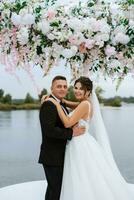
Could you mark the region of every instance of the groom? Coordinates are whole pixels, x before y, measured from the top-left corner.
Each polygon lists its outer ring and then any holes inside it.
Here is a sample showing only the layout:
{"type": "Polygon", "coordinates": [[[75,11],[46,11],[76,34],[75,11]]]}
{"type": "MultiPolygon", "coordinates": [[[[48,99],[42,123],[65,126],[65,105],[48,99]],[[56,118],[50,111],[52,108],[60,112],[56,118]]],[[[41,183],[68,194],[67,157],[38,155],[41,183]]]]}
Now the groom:
{"type": "MultiPolygon", "coordinates": [[[[58,115],[58,113],[56,107],[53,103],[49,101],[45,101],[42,105],[40,109],[40,121],[42,133],[42,141],[40,154],[39,159],[39,163],[43,164],[44,169],[48,185],[46,191],[45,200],[59,200],[60,196],[62,181],[64,162],[65,151],[67,140],[71,140],[73,136],[78,136],[84,133],[85,129],[84,127],[78,127],[77,125],[71,128],[65,128],[61,120],[58,115]]],[[[67,85],[67,81],[65,77],[61,76],[57,76],[53,79],[51,89],[51,97],[55,99],[61,104],[62,108],[66,115],[69,113],[65,105],[65,104],[62,103],[62,99],[66,96],[68,90],[67,85]]]]}

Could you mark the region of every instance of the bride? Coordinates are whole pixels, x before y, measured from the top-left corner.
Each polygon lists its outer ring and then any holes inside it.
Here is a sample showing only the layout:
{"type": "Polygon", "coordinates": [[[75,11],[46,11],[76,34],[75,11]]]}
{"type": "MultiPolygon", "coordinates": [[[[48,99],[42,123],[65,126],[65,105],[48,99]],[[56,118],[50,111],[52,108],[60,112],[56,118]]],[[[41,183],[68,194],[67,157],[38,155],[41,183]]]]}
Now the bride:
{"type": "MultiPolygon", "coordinates": [[[[93,91],[93,83],[89,78],[85,77],[81,77],[75,81],[74,88],[74,93],[76,98],[79,102],[79,104],[69,116],[66,116],[60,105],[55,99],[49,98],[46,100],[52,101],[56,106],[60,117],[63,122],[65,127],[71,127],[77,123],[80,125],[84,125],[86,128],[85,134],[74,138],[68,142],[66,149],[65,158],[62,186],[60,200],[125,200],[134,200],[134,192],[132,192],[132,186],[126,182],[120,173],[114,160],[113,156],[104,124],[102,119],[98,101],[94,91],[93,91]]],[[[68,107],[72,107],[77,104],[64,100],[68,107]]]]}

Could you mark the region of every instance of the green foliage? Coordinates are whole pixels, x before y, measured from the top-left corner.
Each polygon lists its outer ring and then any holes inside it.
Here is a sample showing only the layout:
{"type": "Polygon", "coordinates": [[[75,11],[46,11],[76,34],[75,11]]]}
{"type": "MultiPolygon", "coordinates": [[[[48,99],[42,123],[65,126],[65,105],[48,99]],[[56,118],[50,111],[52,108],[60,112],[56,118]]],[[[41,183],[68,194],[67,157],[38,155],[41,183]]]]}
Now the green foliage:
{"type": "Polygon", "coordinates": [[[25,98],[24,103],[34,103],[34,99],[28,92],[25,98]]]}
{"type": "Polygon", "coordinates": [[[38,96],[39,96],[39,100],[41,100],[42,96],[48,94],[47,89],[44,88],[38,96]]]}
{"type": "Polygon", "coordinates": [[[20,0],[16,0],[16,2],[15,6],[14,6],[12,11],[17,13],[18,15],[20,11],[20,10],[27,6],[27,2],[26,1],[20,2],[20,0]]]}
{"type": "Polygon", "coordinates": [[[10,104],[8,104],[0,103],[0,110],[6,111],[9,110],[28,110],[39,109],[40,108],[40,104],[39,103],[37,104],[38,103],[34,104],[36,103],[32,104],[34,103],[30,104],[24,104],[24,103],[20,105],[10,104]]]}
{"type": "Polygon", "coordinates": [[[111,106],[116,107],[120,107],[123,105],[121,103],[122,101],[120,97],[116,96],[116,97],[108,99],[104,101],[104,106],[111,106]]]}
{"type": "Polygon", "coordinates": [[[68,90],[68,94],[66,95],[66,99],[72,101],[77,101],[74,95],[73,88],[73,86],[70,86],[68,90]]]}
{"type": "Polygon", "coordinates": [[[130,5],[134,5],[134,0],[128,0],[128,4],[130,5]]]}
{"type": "Polygon", "coordinates": [[[4,94],[4,90],[2,89],[0,89],[0,102],[1,100],[2,99],[4,94]]]}
{"type": "Polygon", "coordinates": [[[11,104],[12,102],[12,96],[10,94],[6,94],[2,99],[2,102],[6,104],[11,104]]]}

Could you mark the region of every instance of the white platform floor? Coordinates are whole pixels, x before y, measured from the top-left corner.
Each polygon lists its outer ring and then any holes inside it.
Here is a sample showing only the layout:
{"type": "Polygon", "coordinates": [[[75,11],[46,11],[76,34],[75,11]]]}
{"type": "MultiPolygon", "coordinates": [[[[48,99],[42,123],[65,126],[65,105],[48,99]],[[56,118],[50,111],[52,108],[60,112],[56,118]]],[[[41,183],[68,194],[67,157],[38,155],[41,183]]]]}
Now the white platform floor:
{"type": "MultiPolygon", "coordinates": [[[[29,182],[17,184],[1,188],[0,191],[0,200],[44,200],[45,198],[45,192],[47,184],[46,181],[32,181],[34,182],[29,182]]],[[[129,184],[130,192],[132,192],[134,196],[134,185],[134,184],[129,184]]]]}

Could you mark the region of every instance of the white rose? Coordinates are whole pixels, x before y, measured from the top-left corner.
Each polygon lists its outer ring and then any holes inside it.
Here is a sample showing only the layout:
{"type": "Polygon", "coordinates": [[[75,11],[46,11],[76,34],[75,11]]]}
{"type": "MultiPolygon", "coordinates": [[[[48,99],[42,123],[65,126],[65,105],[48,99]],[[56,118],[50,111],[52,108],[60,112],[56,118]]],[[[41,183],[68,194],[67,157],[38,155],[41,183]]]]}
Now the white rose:
{"type": "Polygon", "coordinates": [[[50,29],[50,25],[48,21],[44,20],[40,22],[37,24],[38,29],[42,31],[43,34],[47,34],[48,33],[50,29]]]}
{"type": "Polygon", "coordinates": [[[109,34],[103,33],[104,34],[99,34],[99,36],[100,40],[104,41],[108,41],[109,39],[109,34]]]}
{"type": "Polygon", "coordinates": [[[100,31],[100,25],[99,20],[97,20],[93,18],[90,20],[89,19],[90,28],[93,32],[97,32],[100,31]]]}
{"type": "Polygon", "coordinates": [[[86,48],[91,49],[94,47],[95,42],[96,41],[92,39],[88,39],[86,40],[85,41],[85,46],[86,48]]]}
{"type": "Polygon", "coordinates": [[[99,46],[99,48],[102,48],[104,45],[104,41],[97,41],[96,40],[95,45],[99,46]]]}
{"type": "Polygon", "coordinates": [[[74,54],[74,56],[77,52],[78,51],[78,47],[76,46],[71,46],[71,49],[74,54]]]}
{"type": "Polygon", "coordinates": [[[19,15],[24,16],[26,14],[28,14],[28,9],[24,8],[20,10],[19,15]]]}
{"type": "Polygon", "coordinates": [[[115,37],[115,42],[118,43],[125,44],[123,45],[127,44],[130,40],[129,36],[123,33],[118,33],[115,37]]]}
{"type": "Polygon", "coordinates": [[[118,8],[120,8],[118,4],[116,3],[111,3],[110,6],[110,11],[112,14],[112,15],[116,16],[114,15],[119,15],[119,12],[122,11],[118,8]]]}
{"type": "Polygon", "coordinates": [[[103,20],[99,20],[100,28],[100,32],[105,33],[110,33],[110,27],[107,23],[105,19],[101,19],[103,20]]]}
{"type": "Polygon", "coordinates": [[[50,33],[48,34],[47,35],[48,39],[52,40],[56,39],[55,38],[54,34],[50,33]]]}
{"type": "Polygon", "coordinates": [[[28,29],[26,27],[22,27],[17,34],[17,38],[20,44],[23,45],[27,44],[28,43],[29,35],[28,29]]]}
{"type": "Polygon", "coordinates": [[[53,56],[56,58],[58,58],[61,54],[63,50],[63,47],[57,44],[58,43],[53,43],[52,47],[53,51],[53,56]]]}
{"type": "Polygon", "coordinates": [[[113,60],[112,59],[108,65],[109,67],[115,69],[113,68],[121,67],[121,64],[118,60],[114,59],[113,60]]]}
{"type": "Polygon", "coordinates": [[[21,16],[16,14],[17,13],[13,13],[11,17],[11,19],[12,23],[16,26],[21,24],[21,16]]]}
{"type": "Polygon", "coordinates": [[[126,32],[126,30],[124,26],[122,25],[118,26],[117,26],[114,31],[113,34],[115,35],[121,32],[125,34],[126,32]]]}
{"type": "Polygon", "coordinates": [[[31,14],[25,14],[22,18],[22,24],[25,25],[31,25],[35,23],[35,17],[31,14]]]}
{"type": "Polygon", "coordinates": [[[109,45],[108,45],[105,50],[105,54],[109,57],[115,55],[116,53],[115,47],[113,47],[109,45]]]}
{"type": "Polygon", "coordinates": [[[83,29],[83,25],[81,20],[77,18],[73,18],[67,21],[68,26],[74,30],[76,32],[81,32],[83,29]]]}
{"type": "Polygon", "coordinates": [[[70,58],[74,56],[75,56],[76,52],[75,53],[74,49],[67,49],[67,48],[63,50],[61,54],[64,58],[70,58]]]}

